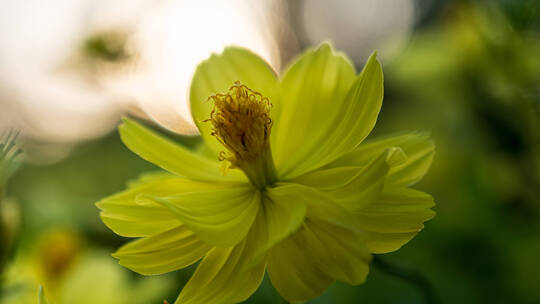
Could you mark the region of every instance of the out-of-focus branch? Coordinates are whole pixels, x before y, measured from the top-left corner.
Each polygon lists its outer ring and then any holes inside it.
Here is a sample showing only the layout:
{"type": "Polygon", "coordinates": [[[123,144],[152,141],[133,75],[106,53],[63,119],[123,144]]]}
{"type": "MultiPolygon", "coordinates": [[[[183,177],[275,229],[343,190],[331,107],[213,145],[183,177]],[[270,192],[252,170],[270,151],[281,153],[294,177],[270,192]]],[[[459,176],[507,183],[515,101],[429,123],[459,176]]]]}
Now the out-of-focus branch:
{"type": "Polygon", "coordinates": [[[417,271],[394,265],[390,264],[379,257],[380,256],[375,255],[372,262],[373,266],[385,273],[399,278],[404,280],[413,285],[421,292],[424,298],[425,303],[430,304],[435,304],[440,303],[436,295],[432,285],[426,277],[417,271]]]}

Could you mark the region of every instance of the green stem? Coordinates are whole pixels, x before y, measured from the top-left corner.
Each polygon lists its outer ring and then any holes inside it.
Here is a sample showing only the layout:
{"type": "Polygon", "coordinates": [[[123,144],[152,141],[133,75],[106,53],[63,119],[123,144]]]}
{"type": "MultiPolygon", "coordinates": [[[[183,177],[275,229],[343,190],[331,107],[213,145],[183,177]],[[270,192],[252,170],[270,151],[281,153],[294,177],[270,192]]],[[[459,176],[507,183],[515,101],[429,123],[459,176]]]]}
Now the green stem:
{"type": "Polygon", "coordinates": [[[385,273],[402,279],[417,287],[422,294],[424,298],[424,302],[428,304],[433,304],[440,303],[438,300],[433,288],[430,282],[419,272],[394,265],[392,265],[384,261],[379,257],[375,255],[372,262],[372,265],[385,273]]]}
{"type": "Polygon", "coordinates": [[[3,182],[4,181],[0,180],[0,301],[3,296],[3,290],[4,284],[3,280],[4,276],[4,263],[7,257],[8,253],[8,249],[9,245],[7,244],[3,244],[4,240],[7,239],[5,232],[2,212],[3,212],[2,208],[4,192],[4,187],[3,182]]]}

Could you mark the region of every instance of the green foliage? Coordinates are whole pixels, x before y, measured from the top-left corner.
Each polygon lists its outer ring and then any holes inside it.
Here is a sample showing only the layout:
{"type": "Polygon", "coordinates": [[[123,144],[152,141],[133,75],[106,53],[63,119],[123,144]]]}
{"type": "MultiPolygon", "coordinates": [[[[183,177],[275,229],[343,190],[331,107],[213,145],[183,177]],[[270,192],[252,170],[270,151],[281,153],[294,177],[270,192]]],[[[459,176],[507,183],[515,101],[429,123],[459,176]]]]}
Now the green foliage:
{"type": "Polygon", "coordinates": [[[6,131],[0,135],[0,201],[4,194],[5,189],[8,178],[14,173],[18,166],[17,158],[21,153],[23,151],[16,146],[16,140],[19,133],[11,131],[6,131]]]}
{"type": "Polygon", "coordinates": [[[46,297],[43,288],[44,287],[40,285],[38,291],[38,304],[49,304],[49,302],[46,297]]]}

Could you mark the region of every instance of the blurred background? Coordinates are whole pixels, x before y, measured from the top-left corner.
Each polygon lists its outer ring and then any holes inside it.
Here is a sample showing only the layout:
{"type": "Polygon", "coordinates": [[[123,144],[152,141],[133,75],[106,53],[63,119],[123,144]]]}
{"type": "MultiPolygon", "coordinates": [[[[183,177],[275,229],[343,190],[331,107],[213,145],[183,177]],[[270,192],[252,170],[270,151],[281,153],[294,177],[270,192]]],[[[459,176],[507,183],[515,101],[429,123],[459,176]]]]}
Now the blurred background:
{"type": "MultiPolygon", "coordinates": [[[[135,116],[192,148],[199,142],[186,102],[191,75],[199,61],[231,44],[245,46],[262,55],[277,72],[304,49],[329,40],[355,62],[358,72],[371,51],[378,49],[385,75],[385,101],[373,136],[408,130],[430,131],[438,149],[430,172],[416,187],[435,196],[437,215],[416,238],[397,252],[380,256],[365,284],[357,287],[336,283],[323,296],[308,303],[540,303],[540,63],[540,1],[534,0],[454,1],[450,0],[365,0],[233,1],[65,0],[0,0],[0,186],[0,303],[37,303],[38,285],[43,284],[48,297],[58,303],[161,303],[165,299],[172,303],[194,269],[146,279],[118,265],[109,254],[128,240],[115,235],[100,222],[94,202],[124,188],[126,182],[155,167],[136,156],[121,144],[115,128],[123,114],[135,116]]],[[[247,303],[282,303],[267,279],[247,303]]]]}

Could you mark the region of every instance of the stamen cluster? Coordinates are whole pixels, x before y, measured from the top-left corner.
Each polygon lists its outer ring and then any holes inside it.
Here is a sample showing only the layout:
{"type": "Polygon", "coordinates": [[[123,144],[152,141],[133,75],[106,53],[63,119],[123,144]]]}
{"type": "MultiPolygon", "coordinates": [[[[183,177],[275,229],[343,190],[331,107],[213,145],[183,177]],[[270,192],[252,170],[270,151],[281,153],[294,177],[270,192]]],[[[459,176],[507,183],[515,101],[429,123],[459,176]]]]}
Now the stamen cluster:
{"type": "Polygon", "coordinates": [[[259,93],[252,90],[236,81],[228,92],[212,95],[208,99],[214,101],[214,108],[211,113],[209,121],[212,123],[213,129],[212,134],[226,147],[230,154],[223,152],[220,156],[220,160],[229,160],[233,166],[238,165],[238,162],[249,162],[258,158],[264,150],[268,148],[268,139],[270,135],[272,123],[270,116],[270,110],[271,104],[268,98],[259,93]]]}

